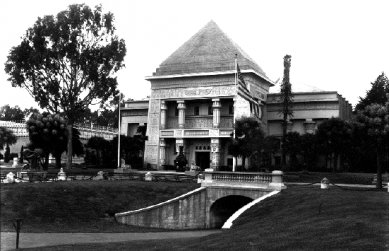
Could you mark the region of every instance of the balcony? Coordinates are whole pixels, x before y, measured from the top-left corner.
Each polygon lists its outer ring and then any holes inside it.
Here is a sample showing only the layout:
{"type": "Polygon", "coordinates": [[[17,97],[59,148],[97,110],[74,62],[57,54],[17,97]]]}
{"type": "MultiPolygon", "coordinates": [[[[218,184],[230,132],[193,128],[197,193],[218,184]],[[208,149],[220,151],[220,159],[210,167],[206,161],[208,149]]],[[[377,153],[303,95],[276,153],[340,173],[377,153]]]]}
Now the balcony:
{"type": "Polygon", "coordinates": [[[229,129],[168,129],[160,130],[160,137],[165,138],[227,138],[231,137],[232,133],[233,133],[233,129],[229,129]]]}
{"type": "MultiPolygon", "coordinates": [[[[213,126],[213,119],[212,115],[207,115],[209,116],[187,116],[185,119],[185,129],[205,129],[212,128],[213,126]]],[[[221,116],[220,119],[220,124],[219,128],[231,129],[233,126],[233,116],[221,116]]],[[[174,129],[178,128],[178,117],[168,117],[167,121],[167,125],[166,128],[169,129],[174,129]]]]}

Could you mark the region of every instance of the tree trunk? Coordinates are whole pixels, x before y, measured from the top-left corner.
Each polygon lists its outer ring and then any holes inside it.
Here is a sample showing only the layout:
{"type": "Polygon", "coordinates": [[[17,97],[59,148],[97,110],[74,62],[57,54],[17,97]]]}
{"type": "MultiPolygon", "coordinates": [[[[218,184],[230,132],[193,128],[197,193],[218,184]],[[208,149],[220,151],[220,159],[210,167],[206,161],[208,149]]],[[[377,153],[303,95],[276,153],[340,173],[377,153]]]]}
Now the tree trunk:
{"type": "Polygon", "coordinates": [[[382,154],[382,147],[381,142],[377,142],[377,157],[376,155],[377,161],[377,180],[376,187],[377,189],[381,189],[382,187],[382,154]]]}
{"type": "Polygon", "coordinates": [[[55,157],[56,164],[56,168],[59,169],[61,168],[61,154],[56,154],[55,157]]]}
{"type": "Polygon", "coordinates": [[[49,160],[49,153],[45,154],[45,155],[43,167],[43,170],[46,171],[48,170],[49,160]]]}
{"type": "Polygon", "coordinates": [[[337,172],[338,166],[338,157],[339,157],[338,153],[334,153],[333,160],[333,171],[334,173],[337,172]]]}
{"type": "Polygon", "coordinates": [[[69,121],[67,127],[68,134],[67,151],[67,158],[66,169],[71,169],[72,163],[72,155],[73,151],[72,142],[72,131],[73,123],[69,121]]]}
{"type": "Polygon", "coordinates": [[[246,161],[246,157],[243,156],[242,159],[242,164],[243,170],[242,171],[246,170],[246,165],[245,167],[246,161]]]}
{"type": "Polygon", "coordinates": [[[286,142],[287,126],[287,114],[284,114],[284,116],[282,126],[282,135],[281,152],[281,166],[283,171],[287,170],[286,169],[286,153],[285,146],[286,142]]]}

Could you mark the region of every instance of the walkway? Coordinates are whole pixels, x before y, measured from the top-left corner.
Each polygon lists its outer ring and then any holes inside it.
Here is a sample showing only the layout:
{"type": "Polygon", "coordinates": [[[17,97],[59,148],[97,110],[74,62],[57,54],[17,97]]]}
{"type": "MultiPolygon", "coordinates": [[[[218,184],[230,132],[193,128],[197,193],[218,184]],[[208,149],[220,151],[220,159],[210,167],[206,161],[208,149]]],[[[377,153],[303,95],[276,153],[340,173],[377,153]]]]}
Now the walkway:
{"type": "MultiPolygon", "coordinates": [[[[199,231],[183,231],[161,232],[135,233],[20,233],[19,248],[27,248],[70,244],[89,243],[98,243],[117,242],[141,240],[169,239],[182,238],[203,237],[212,234],[221,232],[221,230],[203,230],[199,231]]],[[[1,249],[2,251],[15,249],[16,245],[16,232],[1,232],[1,249]]]]}

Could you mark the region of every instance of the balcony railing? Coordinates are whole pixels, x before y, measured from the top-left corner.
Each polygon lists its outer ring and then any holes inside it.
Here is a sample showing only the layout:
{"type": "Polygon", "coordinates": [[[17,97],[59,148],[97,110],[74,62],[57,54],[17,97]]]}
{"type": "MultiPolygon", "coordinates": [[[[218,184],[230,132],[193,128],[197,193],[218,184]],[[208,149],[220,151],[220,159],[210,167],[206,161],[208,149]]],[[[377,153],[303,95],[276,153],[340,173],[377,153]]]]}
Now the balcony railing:
{"type": "MultiPolygon", "coordinates": [[[[187,116],[185,119],[185,129],[195,129],[212,128],[213,126],[213,118],[210,114],[209,116],[187,116]]],[[[220,119],[220,124],[219,128],[232,128],[233,126],[233,117],[231,116],[221,116],[220,119]]],[[[166,129],[174,129],[178,128],[178,117],[168,117],[167,120],[166,129]]]]}

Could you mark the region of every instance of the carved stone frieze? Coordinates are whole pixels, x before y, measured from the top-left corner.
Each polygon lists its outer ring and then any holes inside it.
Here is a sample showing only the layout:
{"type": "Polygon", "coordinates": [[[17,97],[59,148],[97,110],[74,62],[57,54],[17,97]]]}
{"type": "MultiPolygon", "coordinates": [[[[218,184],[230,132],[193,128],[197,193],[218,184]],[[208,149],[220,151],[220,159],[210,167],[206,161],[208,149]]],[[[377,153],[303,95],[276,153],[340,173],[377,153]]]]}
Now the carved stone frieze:
{"type": "Polygon", "coordinates": [[[236,94],[235,86],[231,85],[226,86],[217,86],[209,87],[187,88],[165,89],[159,89],[153,90],[151,94],[152,98],[156,99],[175,98],[182,98],[199,97],[203,97],[226,96],[232,96],[236,94]]]}

